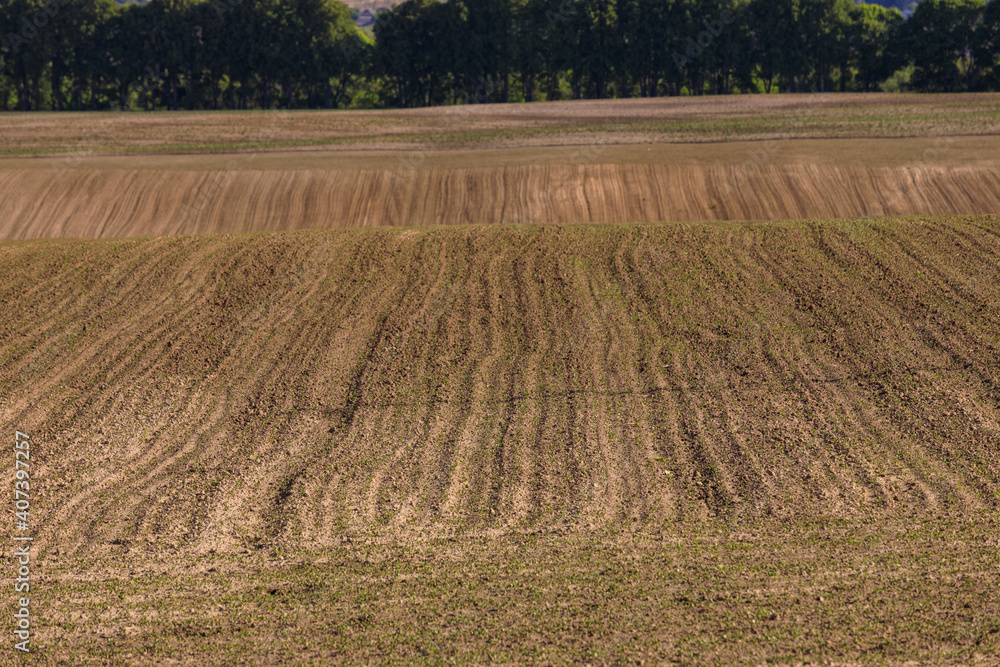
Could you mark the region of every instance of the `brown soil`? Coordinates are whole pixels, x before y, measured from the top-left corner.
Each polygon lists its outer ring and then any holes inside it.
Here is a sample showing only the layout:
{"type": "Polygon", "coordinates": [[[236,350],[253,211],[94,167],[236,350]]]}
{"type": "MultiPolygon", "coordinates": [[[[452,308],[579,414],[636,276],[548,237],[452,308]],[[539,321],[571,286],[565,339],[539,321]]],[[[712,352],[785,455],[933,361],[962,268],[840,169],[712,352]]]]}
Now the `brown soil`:
{"type": "Polygon", "coordinates": [[[766,219],[991,213],[1000,210],[1000,137],[948,137],[868,140],[842,139],[623,146],[602,144],[541,149],[451,150],[426,153],[393,151],[351,152],[322,151],[220,155],[95,157],[74,161],[63,158],[21,158],[0,160],[0,208],[7,217],[0,238],[31,238],[129,236],[477,223],[556,223],[766,219]]]}
{"type": "MultiPolygon", "coordinates": [[[[4,115],[0,154],[64,152],[64,156],[0,158],[0,423],[31,434],[33,661],[48,664],[996,664],[1000,658],[1000,304],[1000,177],[997,96],[773,96],[682,100],[629,100],[374,113],[77,115],[4,115]]],[[[15,598],[0,595],[0,616],[13,620],[15,598]]]]}
{"type": "Polygon", "coordinates": [[[1000,652],[995,524],[1000,500],[1000,273],[1000,217],[946,219],[354,230],[133,240],[6,242],[0,248],[0,422],[32,435],[34,549],[39,576],[38,641],[53,661],[139,660],[304,662],[310,660],[434,661],[450,655],[467,662],[668,661],[922,660],[989,664],[1000,652]]]}
{"type": "Polygon", "coordinates": [[[67,154],[75,159],[97,153],[150,152],[223,152],[235,150],[320,145],[343,148],[372,147],[408,149],[469,144],[504,147],[588,144],[751,140],[784,138],[1000,135],[1000,93],[947,95],[821,94],[743,95],[710,97],[559,101],[524,104],[472,104],[405,110],[206,112],[7,113],[0,115],[0,155],[67,154]]]}

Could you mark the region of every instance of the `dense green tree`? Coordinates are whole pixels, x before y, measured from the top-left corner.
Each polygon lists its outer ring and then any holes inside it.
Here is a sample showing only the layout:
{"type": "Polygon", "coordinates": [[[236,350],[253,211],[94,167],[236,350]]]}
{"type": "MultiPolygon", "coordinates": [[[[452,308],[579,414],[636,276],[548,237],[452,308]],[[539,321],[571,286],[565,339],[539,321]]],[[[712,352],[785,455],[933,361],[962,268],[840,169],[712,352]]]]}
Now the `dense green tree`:
{"type": "Polygon", "coordinates": [[[459,3],[443,3],[438,0],[408,0],[395,8],[387,18],[376,22],[376,57],[383,73],[395,82],[397,94],[396,103],[402,106],[427,105],[443,102],[446,91],[440,86],[460,57],[458,41],[460,19],[466,9],[459,3]]]}
{"type": "Polygon", "coordinates": [[[905,47],[909,58],[914,65],[913,84],[917,89],[927,91],[955,91],[972,89],[978,76],[978,68],[972,57],[974,23],[981,17],[984,7],[984,0],[922,0],[906,25],[905,47]]]}
{"type": "Polygon", "coordinates": [[[877,91],[879,83],[887,78],[903,64],[902,54],[891,49],[894,35],[899,32],[903,24],[903,15],[896,9],[888,9],[874,4],[863,4],[855,7],[852,12],[850,35],[849,67],[856,72],[860,89],[866,91],[877,91]]]}
{"type": "Polygon", "coordinates": [[[639,93],[642,97],[656,96],[666,68],[676,66],[670,59],[670,42],[664,30],[668,24],[667,19],[673,0],[618,0],[619,23],[622,36],[622,53],[618,65],[625,77],[638,85],[639,93]]]}
{"type": "Polygon", "coordinates": [[[543,3],[527,0],[519,0],[515,5],[513,40],[513,70],[517,73],[524,100],[529,103],[535,99],[535,92],[540,78],[545,70],[544,48],[546,44],[547,22],[543,3]]]}
{"type": "Polygon", "coordinates": [[[532,7],[532,14],[542,22],[539,28],[541,57],[545,74],[545,88],[546,100],[559,99],[561,95],[560,86],[561,75],[570,68],[574,54],[573,39],[575,28],[574,16],[576,12],[574,0],[526,0],[532,7]]]}
{"type": "Polygon", "coordinates": [[[749,42],[745,36],[746,15],[743,9],[744,5],[736,0],[709,0],[699,4],[699,10],[694,15],[698,42],[708,44],[704,47],[702,56],[703,68],[702,74],[711,94],[729,94],[734,79],[746,80],[753,74],[745,67],[746,55],[749,50],[749,42]],[[741,35],[741,27],[745,31],[741,35]]]}
{"type": "Polygon", "coordinates": [[[460,59],[451,64],[460,82],[469,97],[482,97],[487,89],[486,98],[492,101],[507,102],[509,97],[510,76],[514,69],[516,50],[514,40],[517,9],[514,0],[449,0],[463,9],[463,25],[461,29],[462,52],[460,59]]]}
{"type": "Polygon", "coordinates": [[[925,91],[1000,90],[1000,0],[923,0],[908,21],[896,10],[842,0],[411,0],[379,14],[372,38],[354,27],[351,13],[339,0],[153,0],[121,6],[112,0],[0,0],[0,109],[128,109],[334,107],[362,98],[369,103],[407,106],[562,97],[588,98],[766,91],[874,90],[903,66],[912,70],[912,86],[925,91]]]}
{"type": "Polygon", "coordinates": [[[50,65],[53,56],[52,49],[56,41],[51,30],[52,19],[58,16],[58,10],[46,12],[44,0],[11,0],[6,7],[8,18],[4,44],[6,52],[5,58],[11,78],[19,90],[19,99],[22,110],[40,110],[42,105],[42,95],[41,84],[46,70],[50,65]]]}
{"type": "Polygon", "coordinates": [[[979,88],[985,90],[1000,90],[1000,0],[991,0],[985,7],[982,20],[975,28],[973,39],[973,56],[983,76],[979,88]]]}
{"type": "Polygon", "coordinates": [[[101,91],[114,83],[112,63],[113,18],[119,7],[113,0],[81,0],[75,7],[74,24],[77,28],[79,37],[71,42],[66,72],[72,81],[69,91],[69,107],[79,110],[88,109],[95,110],[101,106],[101,91]]]}
{"type": "Polygon", "coordinates": [[[585,96],[598,99],[606,97],[608,85],[613,76],[615,65],[622,57],[622,42],[613,0],[577,0],[573,17],[570,23],[569,37],[571,41],[571,87],[575,100],[585,96]]]}
{"type": "Polygon", "coordinates": [[[191,88],[199,82],[204,65],[204,46],[202,38],[202,29],[195,20],[195,0],[151,0],[144,10],[148,16],[147,27],[150,23],[155,27],[147,28],[146,54],[148,66],[155,72],[163,87],[164,100],[168,109],[177,110],[182,80],[188,83],[187,93],[190,99],[191,88]]]}
{"type": "Polygon", "coordinates": [[[752,0],[748,9],[750,18],[749,23],[751,28],[752,56],[756,64],[766,92],[770,93],[778,78],[783,76],[793,90],[795,80],[806,58],[802,45],[795,28],[799,9],[797,0],[752,0]]]}
{"type": "Polygon", "coordinates": [[[812,88],[821,91],[829,91],[832,87],[832,73],[835,68],[840,67],[843,73],[848,68],[850,27],[852,10],[855,6],[853,0],[800,0],[796,36],[800,41],[801,52],[806,56],[807,67],[801,73],[810,79],[812,88]]]}

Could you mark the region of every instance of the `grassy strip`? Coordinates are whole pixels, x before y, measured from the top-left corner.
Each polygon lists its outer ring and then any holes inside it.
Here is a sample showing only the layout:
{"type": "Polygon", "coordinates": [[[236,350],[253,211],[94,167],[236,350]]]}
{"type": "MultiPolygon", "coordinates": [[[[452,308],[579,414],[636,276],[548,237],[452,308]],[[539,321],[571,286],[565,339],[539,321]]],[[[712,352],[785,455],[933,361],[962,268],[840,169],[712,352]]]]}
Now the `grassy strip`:
{"type": "Polygon", "coordinates": [[[654,142],[706,142],[787,138],[876,138],[951,135],[992,135],[1000,131],[996,110],[990,106],[958,111],[892,107],[877,108],[816,109],[797,112],[749,113],[725,117],[659,120],[621,120],[610,117],[606,123],[558,124],[547,126],[459,131],[405,132],[382,132],[365,124],[364,130],[375,134],[264,141],[223,141],[173,142],[156,145],[130,145],[128,139],[108,133],[108,137],[94,137],[83,149],[78,141],[43,138],[38,146],[0,146],[0,157],[43,156],[47,155],[160,154],[171,153],[204,154],[330,146],[378,146],[383,143],[404,143],[448,149],[472,147],[531,145],[540,137],[558,137],[560,142],[588,141],[593,133],[614,134],[614,143],[654,142]]]}
{"type": "Polygon", "coordinates": [[[54,580],[40,591],[41,657],[80,664],[126,661],[239,664],[251,656],[301,664],[326,662],[404,664],[559,663],[607,662],[625,664],[675,662],[699,664],[862,660],[867,663],[976,661],[1000,654],[1000,593],[995,588],[997,515],[970,520],[943,519],[885,522],[808,521],[730,526],[715,524],[658,533],[513,536],[496,541],[466,539],[410,544],[352,544],[316,551],[192,559],[189,572],[140,576],[125,570],[126,556],[111,561],[112,573],[79,580],[78,564],[67,563],[46,569],[54,580]]]}

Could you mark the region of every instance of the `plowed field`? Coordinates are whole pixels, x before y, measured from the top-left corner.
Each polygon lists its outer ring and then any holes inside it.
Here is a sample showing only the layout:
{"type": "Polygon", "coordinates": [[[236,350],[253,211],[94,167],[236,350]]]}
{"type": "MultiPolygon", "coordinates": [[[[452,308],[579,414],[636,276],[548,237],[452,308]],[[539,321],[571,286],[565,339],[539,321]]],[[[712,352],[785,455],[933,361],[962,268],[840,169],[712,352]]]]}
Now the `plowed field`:
{"type": "Polygon", "coordinates": [[[125,237],[391,226],[642,222],[990,214],[1000,209],[1000,95],[850,95],[813,94],[561,102],[515,105],[470,105],[396,111],[193,113],[4,114],[0,122],[0,239],[125,237]]]}
{"type": "MultiPolygon", "coordinates": [[[[180,114],[4,114],[0,122],[0,424],[31,436],[30,517],[13,535],[31,537],[31,661],[48,664],[999,664],[1000,652],[1000,96],[996,95],[777,95],[453,107],[400,111],[180,114]]],[[[20,601],[9,586],[0,606],[11,645],[20,601]]],[[[24,561],[8,557],[4,577],[14,579],[24,561]]]]}
{"type": "Polygon", "coordinates": [[[541,149],[454,150],[425,153],[400,151],[268,153],[219,156],[94,157],[72,163],[60,158],[20,158],[0,161],[0,210],[5,219],[0,238],[111,237],[390,226],[744,220],[991,213],[1000,210],[1000,141],[995,137],[948,137],[933,139],[840,139],[639,146],[598,145],[541,149]]]}
{"type": "Polygon", "coordinates": [[[942,661],[989,664],[1000,654],[998,506],[1000,502],[1000,217],[734,223],[504,226],[356,230],[79,241],[8,241],[0,246],[0,422],[31,434],[37,588],[37,643],[44,659],[67,662],[309,662],[531,662],[942,661]]]}
{"type": "Polygon", "coordinates": [[[799,138],[858,138],[994,136],[1000,131],[1000,94],[871,94],[811,93],[539,102],[527,104],[466,104],[405,110],[263,111],[54,113],[4,113],[0,119],[0,155],[67,155],[75,157],[97,154],[152,153],[196,153],[325,146],[332,149],[371,148],[391,149],[530,146],[707,142],[799,138]]]}

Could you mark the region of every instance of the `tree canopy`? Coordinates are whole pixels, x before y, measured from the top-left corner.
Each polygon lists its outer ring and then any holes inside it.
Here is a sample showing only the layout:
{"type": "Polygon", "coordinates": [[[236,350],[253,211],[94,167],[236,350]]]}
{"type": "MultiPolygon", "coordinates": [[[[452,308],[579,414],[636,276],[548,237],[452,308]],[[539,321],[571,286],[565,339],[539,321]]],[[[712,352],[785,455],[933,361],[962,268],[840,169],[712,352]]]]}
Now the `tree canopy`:
{"type": "Polygon", "coordinates": [[[337,0],[152,0],[144,4],[119,5],[113,0],[2,0],[0,12],[0,110],[282,108],[357,106],[408,106],[549,99],[817,91],[874,91],[889,81],[916,91],[1000,91],[1000,0],[922,0],[907,20],[898,9],[842,0],[410,0],[378,14],[373,28],[357,29],[346,6],[337,0]]]}

